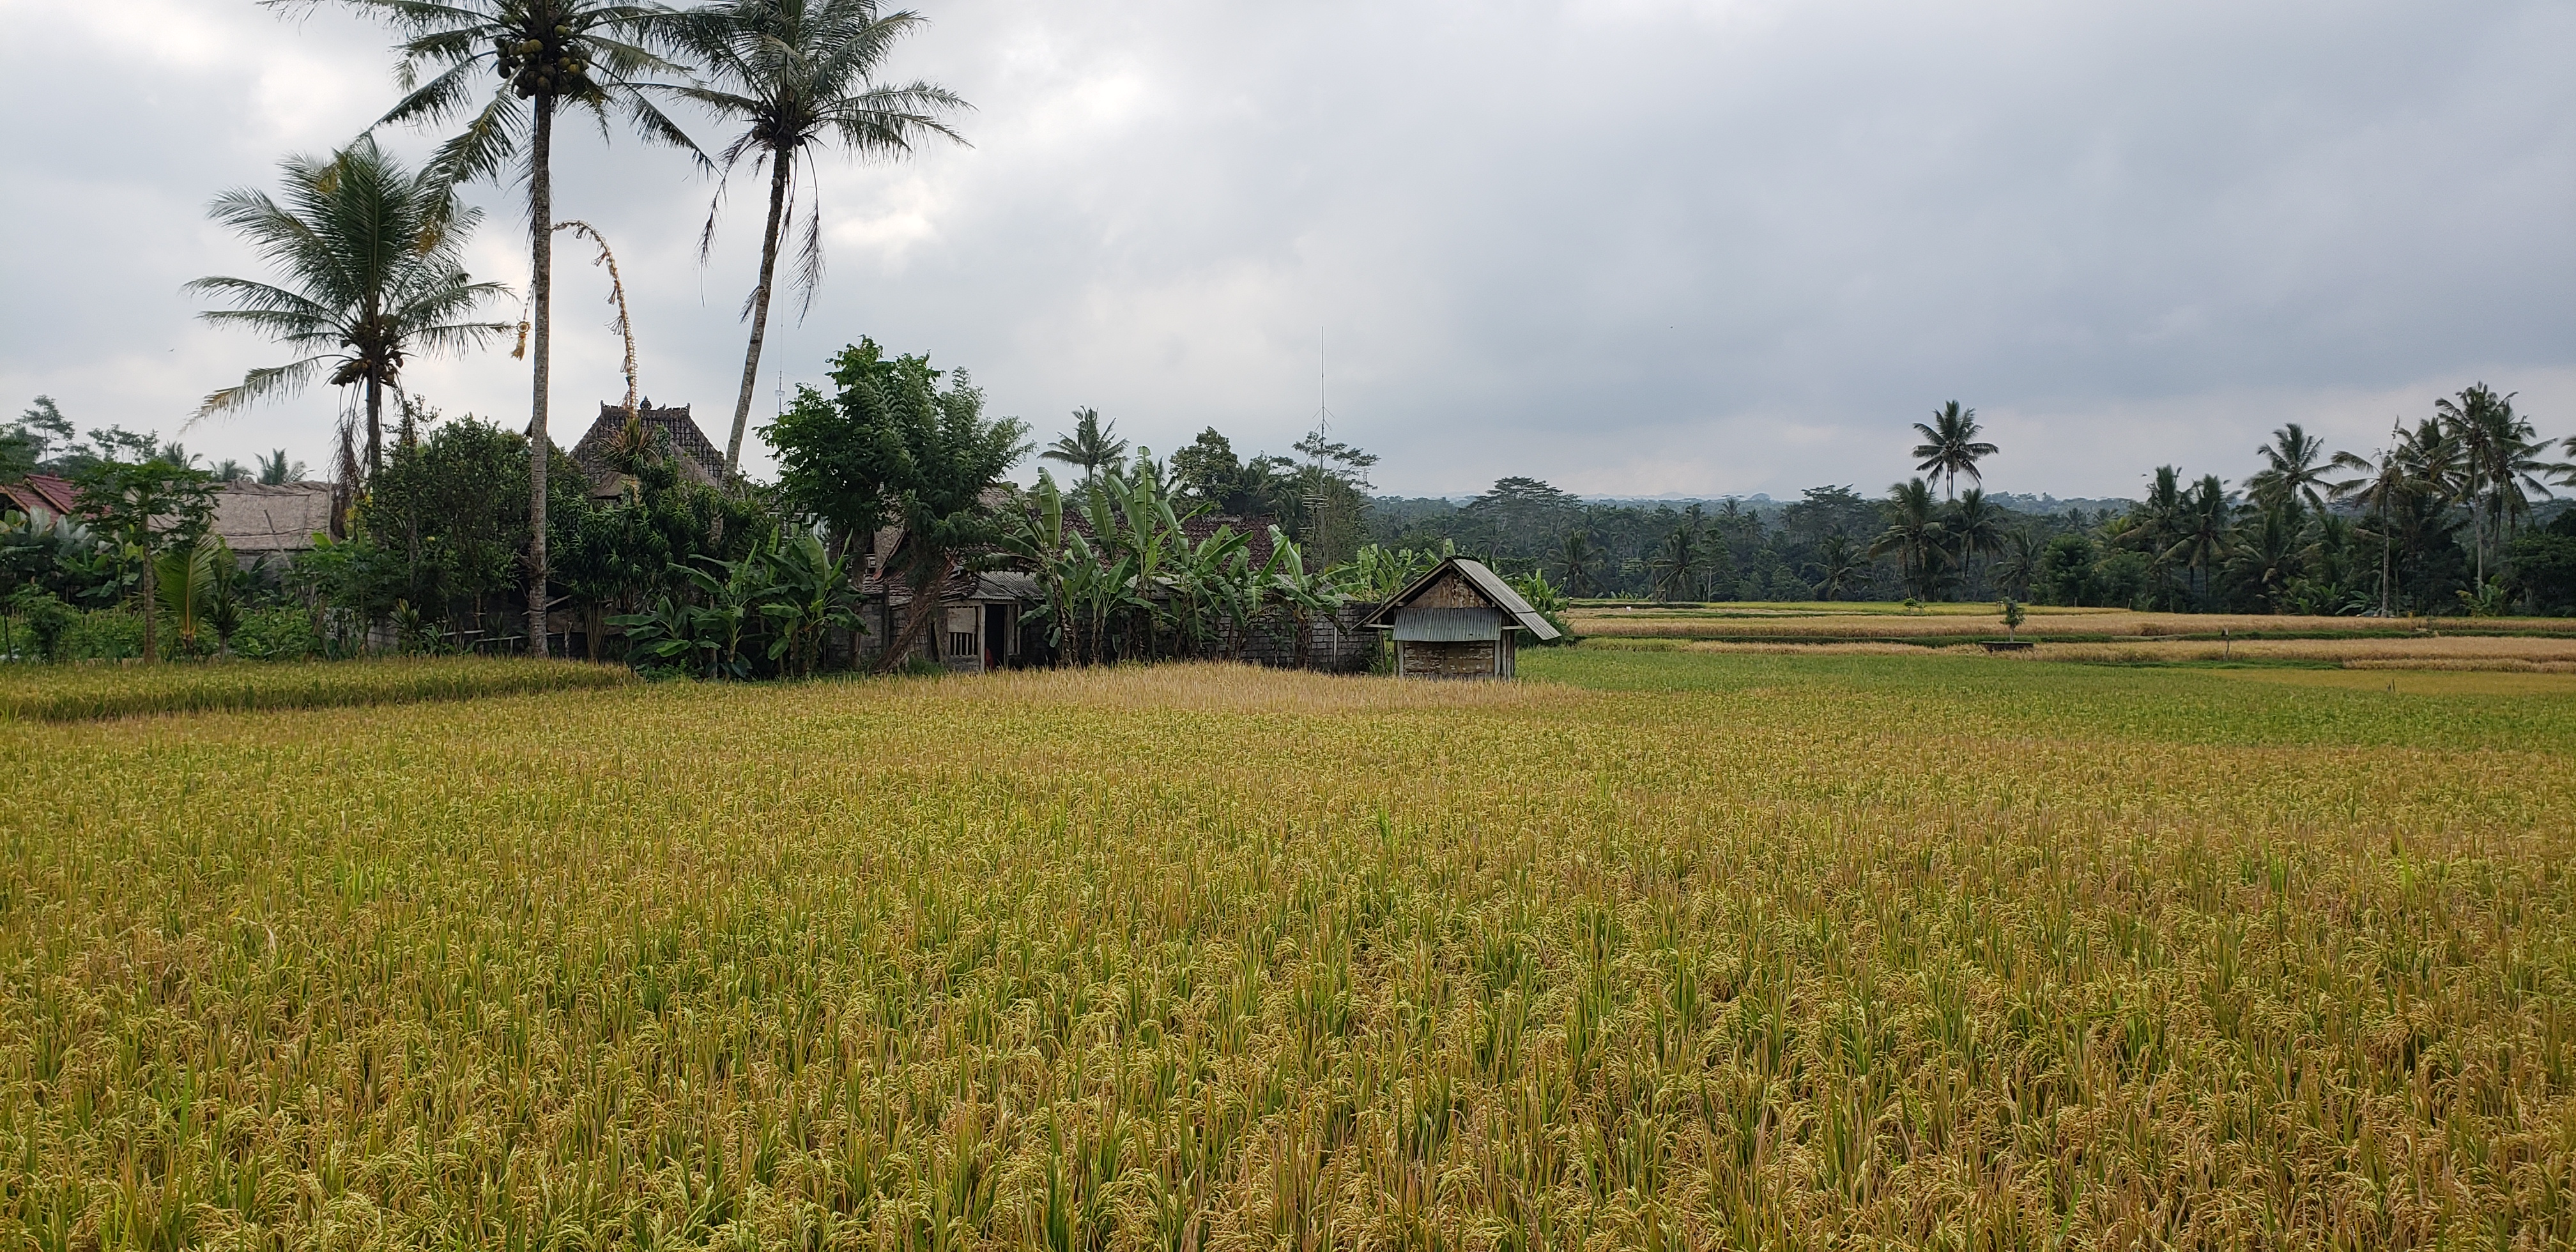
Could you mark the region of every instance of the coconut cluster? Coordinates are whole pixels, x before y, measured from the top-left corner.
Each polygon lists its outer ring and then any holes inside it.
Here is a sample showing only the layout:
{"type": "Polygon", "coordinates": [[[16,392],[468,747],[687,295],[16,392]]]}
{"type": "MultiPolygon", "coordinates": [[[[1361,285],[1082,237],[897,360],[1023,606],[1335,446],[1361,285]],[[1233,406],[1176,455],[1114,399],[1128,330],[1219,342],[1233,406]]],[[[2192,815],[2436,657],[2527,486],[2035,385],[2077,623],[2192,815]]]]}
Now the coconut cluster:
{"type": "Polygon", "coordinates": [[[517,95],[525,99],[542,93],[552,95],[561,94],[583,79],[589,64],[572,49],[569,43],[574,28],[560,23],[552,28],[552,38],[539,37],[496,40],[494,47],[498,73],[513,85],[517,95]]]}

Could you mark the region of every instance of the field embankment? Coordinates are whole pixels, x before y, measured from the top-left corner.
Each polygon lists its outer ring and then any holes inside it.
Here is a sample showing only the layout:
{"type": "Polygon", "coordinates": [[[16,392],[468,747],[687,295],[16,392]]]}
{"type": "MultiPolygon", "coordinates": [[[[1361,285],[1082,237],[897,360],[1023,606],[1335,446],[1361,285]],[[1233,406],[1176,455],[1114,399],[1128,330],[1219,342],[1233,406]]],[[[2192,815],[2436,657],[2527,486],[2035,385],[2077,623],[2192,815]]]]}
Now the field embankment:
{"type": "Polygon", "coordinates": [[[1288,1246],[2550,1247],[2576,1238],[2576,708],[2550,675],[2457,675],[2506,688],[2435,696],[2242,680],[2241,673],[1866,655],[1763,656],[1545,649],[1522,662],[1559,683],[1451,687],[1207,667],[767,687],[639,686],[593,695],[1,728],[0,1227],[28,1246],[1284,1247],[1288,1246]]]}
{"type": "Polygon", "coordinates": [[[409,703],[618,686],[633,680],[626,669],[567,661],[452,657],[321,662],[255,662],[167,663],[148,667],[125,665],[0,666],[0,718],[61,722],[178,713],[316,708],[409,703]]]}

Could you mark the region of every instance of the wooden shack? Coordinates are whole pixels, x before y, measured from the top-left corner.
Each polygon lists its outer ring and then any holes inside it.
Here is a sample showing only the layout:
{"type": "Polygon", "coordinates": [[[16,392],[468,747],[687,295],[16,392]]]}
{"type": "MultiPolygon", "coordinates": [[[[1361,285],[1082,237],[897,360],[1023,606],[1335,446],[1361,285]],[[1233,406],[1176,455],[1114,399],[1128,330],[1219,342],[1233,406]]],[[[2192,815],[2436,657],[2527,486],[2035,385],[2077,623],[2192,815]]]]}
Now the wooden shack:
{"type": "Polygon", "coordinates": [[[1515,674],[1518,637],[1525,632],[1540,641],[1556,639],[1560,633],[1490,569],[1476,560],[1452,556],[1378,607],[1360,622],[1363,627],[1391,631],[1396,675],[1411,678],[1512,678],[1515,674]]]}

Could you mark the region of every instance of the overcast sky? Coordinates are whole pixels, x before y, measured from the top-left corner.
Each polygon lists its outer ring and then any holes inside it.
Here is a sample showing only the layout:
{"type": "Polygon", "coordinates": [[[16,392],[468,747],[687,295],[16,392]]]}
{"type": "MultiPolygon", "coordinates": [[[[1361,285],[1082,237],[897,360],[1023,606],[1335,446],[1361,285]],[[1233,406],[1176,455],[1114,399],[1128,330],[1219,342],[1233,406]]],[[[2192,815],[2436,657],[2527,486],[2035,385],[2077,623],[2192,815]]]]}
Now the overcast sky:
{"type": "MultiPolygon", "coordinates": [[[[2270,428],[2297,419],[2356,449],[2472,381],[2517,391],[2544,434],[2576,435],[2576,11],[2564,1],[1867,4],[1825,0],[1407,0],[1289,5],[922,0],[929,25],[897,54],[893,73],[944,82],[979,106],[962,123],[973,147],[930,149],[904,165],[827,163],[820,182],[831,273],[810,316],[775,319],[754,423],[859,335],[971,370],[991,404],[1050,438],[1085,404],[1160,452],[1213,423],[1245,449],[1283,450],[1316,419],[1318,329],[1326,336],[1333,433],[1381,454],[1380,489],[1462,494],[1519,473],[1592,495],[1791,493],[1827,481],[1875,492],[1908,470],[1909,426],[1952,397],[1977,408],[2002,451],[1987,475],[1996,490],[2128,496],[2156,462],[2242,479],[2270,428]]],[[[388,32],[328,8],[290,22],[247,0],[0,0],[0,417],[48,393],[78,422],[158,429],[218,458],[282,447],[320,466],[338,399],[328,392],[178,432],[199,396],[283,355],[250,335],[199,326],[184,281],[258,269],[202,209],[225,186],[272,186],[279,156],[344,144],[394,99],[388,32]]],[[[574,131],[559,149],[558,213],[595,222],[615,245],[636,306],[644,388],[656,402],[689,403],[720,444],[739,372],[762,188],[738,183],[712,263],[693,247],[713,187],[671,151],[574,131]]],[[[622,387],[601,274],[570,246],[558,251],[557,436],[565,444],[622,387]]],[[[526,422],[526,365],[496,353],[414,365],[409,385],[439,408],[526,422]]],[[[524,287],[527,260],[512,188],[474,188],[492,214],[472,253],[477,275],[524,287]]]]}

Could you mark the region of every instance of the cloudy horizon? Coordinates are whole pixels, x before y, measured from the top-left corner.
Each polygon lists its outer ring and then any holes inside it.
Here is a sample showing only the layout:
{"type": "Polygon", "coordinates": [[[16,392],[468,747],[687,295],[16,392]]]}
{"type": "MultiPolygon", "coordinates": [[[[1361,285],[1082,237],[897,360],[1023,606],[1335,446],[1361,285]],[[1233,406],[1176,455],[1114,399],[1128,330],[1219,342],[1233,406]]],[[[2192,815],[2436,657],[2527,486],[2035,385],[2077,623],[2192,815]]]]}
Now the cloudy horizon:
{"type": "MultiPolygon", "coordinates": [[[[2358,450],[2472,382],[2517,392],[2544,435],[2576,436],[2576,79],[2557,68],[2576,31],[2568,5],[1899,4],[1612,0],[1328,4],[1278,11],[1154,1],[1090,13],[1016,0],[924,0],[928,25],[895,55],[893,76],[937,80],[972,100],[965,148],[935,146],[898,165],[824,161],[819,177],[830,271],[810,316],[780,302],[754,419],[860,335],[962,368],[1044,442],[1087,404],[1157,451],[1214,424],[1245,450],[1285,451],[1316,420],[1320,332],[1335,434],[1382,456],[1376,485],[1392,495],[1462,495],[1520,474],[1589,496],[1773,495],[1836,482],[1873,494],[1910,472],[1911,425],[1951,398],[1977,408],[1994,443],[1990,488],[2067,498],[2131,496],[2156,463],[2242,481],[2271,428],[2294,420],[2358,450]]],[[[345,144],[393,100],[388,32],[328,5],[289,19],[244,0],[141,0],[117,7],[0,0],[11,178],[0,419],[49,394],[78,425],[155,429],[219,460],[280,448],[320,466],[340,400],[327,392],[181,430],[199,397],[282,355],[254,337],[200,325],[184,282],[260,271],[203,209],[225,187],[273,187],[279,158],[345,144]]],[[[560,147],[558,215],[594,222],[615,245],[635,308],[645,393],[686,404],[721,445],[739,376],[762,190],[738,180],[709,263],[695,249],[713,185],[674,152],[572,130],[560,147]]],[[[571,243],[558,248],[553,435],[567,446],[623,387],[600,274],[571,243]]],[[[525,423],[526,367],[503,351],[413,364],[410,388],[443,411],[525,423]]],[[[525,285],[525,246],[515,187],[473,187],[489,216],[470,253],[477,276],[525,285]]],[[[436,136],[390,131],[389,146],[417,159],[436,136]]]]}

